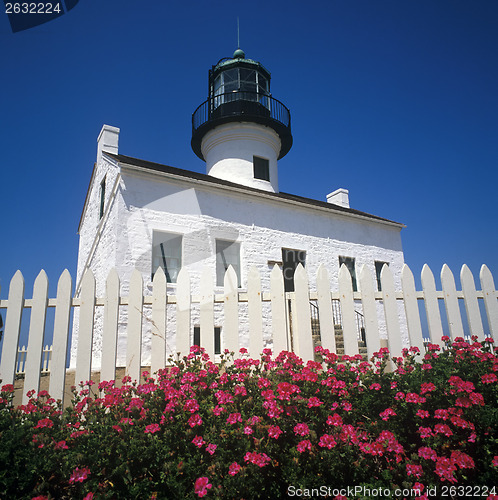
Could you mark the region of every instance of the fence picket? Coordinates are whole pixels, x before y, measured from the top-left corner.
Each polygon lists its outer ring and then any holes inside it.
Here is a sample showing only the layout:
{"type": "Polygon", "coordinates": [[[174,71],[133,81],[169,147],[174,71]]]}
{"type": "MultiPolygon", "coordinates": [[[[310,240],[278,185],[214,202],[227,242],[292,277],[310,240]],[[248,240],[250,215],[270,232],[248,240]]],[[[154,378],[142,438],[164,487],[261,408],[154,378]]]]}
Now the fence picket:
{"type": "MultiPolygon", "coordinates": [[[[95,298],[95,279],[92,271],[85,271],[81,283],[81,295],[75,299],[71,299],[72,279],[67,269],[60,275],[56,299],[48,299],[48,278],[43,270],[36,279],[31,300],[24,300],[24,278],[19,270],[10,282],[8,300],[0,300],[0,307],[7,308],[0,372],[4,383],[13,383],[16,372],[25,374],[24,393],[31,389],[39,390],[41,372],[50,372],[49,392],[57,399],[63,399],[69,325],[72,307],[79,307],[79,331],[74,343],[76,354],[75,384],[89,380],[91,375],[95,305],[104,306],[101,379],[115,379],[119,304],[128,305],[127,346],[126,362],[129,375],[136,380],[140,379],[143,312],[144,303],[152,308],[151,370],[155,372],[166,364],[167,302],[176,303],[176,349],[182,356],[188,354],[191,341],[191,312],[193,303],[200,303],[201,344],[214,360],[215,303],[221,300],[215,295],[212,271],[206,267],[201,273],[200,298],[192,296],[189,272],[183,267],[178,276],[175,296],[168,297],[166,280],[163,270],[158,270],[153,280],[152,297],[144,297],[142,272],[135,270],[131,276],[129,297],[120,297],[119,277],[114,269],[107,279],[105,297],[95,298]],[[18,348],[23,307],[31,307],[28,348],[18,348]],[[47,307],[55,307],[53,346],[43,346],[46,313],[47,307]]],[[[437,343],[443,334],[439,301],[444,298],[451,338],[464,335],[459,299],[464,299],[471,332],[482,340],[485,334],[478,300],[484,301],[491,336],[498,336],[498,297],[493,278],[488,268],[483,265],[480,275],[482,292],[476,291],[473,275],[466,265],[461,270],[462,292],[457,291],[453,274],[446,264],[441,271],[442,292],[437,292],[433,273],[426,264],[422,271],[422,292],[417,292],[412,271],[404,264],[401,275],[402,291],[395,291],[392,270],[385,265],[381,273],[382,294],[376,293],[374,281],[368,267],[362,266],[359,277],[360,293],[353,293],[351,275],[344,264],[339,271],[339,294],[331,293],[328,271],[321,265],[317,272],[317,292],[311,296],[318,305],[321,341],[324,348],[336,351],[332,299],[339,295],[346,355],[358,354],[358,340],[355,313],[355,300],[361,299],[365,323],[369,357],[381,347],[378,332],[379,299],[383,301],[390,351],[393,356],[401,356],[402,346],[401,331],[406,317],[410,344],[423,350],[424,346],[418,300],[424,300],[431,339],[437,343]],[[404,303],[404,316],[399,301],[404,303]]],[[[310,291],[306,270],[300,264],[295,271],[295,293],[285,294],[282,271],[275,265],[270,274],[270,294],[264,294],[261,288],[261,276],[256,268],[251,268],[247,276],[247,293],[239,293],[236,273],[231,266],[224,276],[223,319],[224,347],[239,354],[239,302],[247,303],[248,319],[248,342],[251,357],[257,357],[265,346],[263,340],[263,302],[271,300],[271,327],[274,353],[294,349],[305,361],[314,358],[310,308],[310,291]],[[293,340],[289,336],[287,303],[292,300],[293,340]]]]}
{"type": "Polygon", "coordinates": [[[142,275],[136,268],[132,273],[130,280],[130,286],[128,312],[127,344],[126,353],[126,369],[127,375],[133,380],[139,381],[141,373],[142,330],[143,306],[143,280],[142,275]]]}
{"type": "Polygon", "coordinates": [[[25,285],[22,273],[18,270],[11,280],[9,289],[8,304],[3,336],[3,342],[2,355],[0,365],[0,378],[3,384],[13,384],[15,379],[16,364],[21,325],[22,314],[24,305],[24,291],[25,285]]]}
{"type": "Polygon", "coordinates": [[[327,269],[321,264],[318,269],[317,274],[317,299],[319,314],[320,330],[321,344],[323,348],[327,349],[331,352],[336,352],[336,348],[334,324],[331,299],[329,275],[327,269]]]}
{"type": "Polygon", "coordinates": [[[28,350],[26,358],[24,387],[23,392],[23,404],[27,404],[30,399],[26,396],[27,391],[34,390],[38,393],[39,389],[42,355],[45,326],[46,312],[48,300],[48,277],[43,269],[35,279],[33,291],[33,304],[31,312],[30,324],[28,338],[28,350]]]}
{"type": "Polygon", "coordinates": [[[209,267],[205,266],[202,271],[200,281],[200,290],[201,294],[200,305],[200,341],[201,345],[212,360],[214,360],[215,353],[214,336],[214,300],[213,287],[214,283],[212,273],[209,267]]]}
{"type": "Polygon", "coordinates": [[[396,301],[394,282],[393,276],[389,266],[384,265],[381,271],[381,283],[385,316],[388,336],[388,344],[391,357],[398,357],[402,356],[402,343],[398,309],[396,301]]]}
{"type": "Polygon", "coordinates": [[[81,281],[81,293],[80,291],[81,302],[79,318],[79,326],[75,375],[75,386],[90,380],[91,372],[93,334],[95,301],[95,279],[91,270],[87,269],[84,274],[81,281]]]}
{"type": "Polygon", "coordinates": [[[435,343],[439,343],[443,335],[443,331],[437,296],[434,276],[428,265],[424,264],[421,275],[422,286],[424,294],[424,300],[430,336],[431,342],[435,343]]]}
{"type": "Polygon", "coordinates": [[[236,273],[233,267],[230,265],[227,270],[224,277],[224,311],[225,319],[224,336],[225,348],[232,352],[237,356],[239,352],[238,312],[238,282],[236,273]]]}
{"type": "Polygon", "coordinates": [[[16,373],[24,373],[25,371],[25,363],[26,359],[27,349],[25,345],[24,345],[19,349],[17,357],[16,368],[16,373]]]}
{"type": "Polygon", "coordinates": [[[285,350],[290,350],[290,344],[288,338],[288,333],[286,308],[283,275],[277,264],[275,264],[270,274],[271,311],[272,317],[271,326],[272,324],[273,354],[276,355],[285,350]]]}
{"type": "Polygon", "coordinates": [[[313,343],[311,327],[311,322],[308,278],[305,270],[300,262],[296,268],[294,276],[295,294],[295,300],[293,304],[295,315],[293,325],[293,333],[294,345],[296,353],[302,358],[304,362],[314,359],[313,343]]]}
{"type": "Polygon", "coordinates": [[[68,270],[66,268],[59,279],[57,290],[57,303],[55,313],[53,339],[51,353],[49,394],[56,400],[63,400],[64,396],[66,369],[66,363],[71,309],[72,279],[68,270]]]}
{"type": "Polygon", "coordinates": [[[474,278],[470,270],[467,265],[463,265],[461,271],[461,278],[462,288],[464,295],[464,299],[471,335],[476,335],[478,338],[478,342],[484,340],[484,330],[480,314],[474,278]]]}
{"type": "Polygon", "coordinates": [[[492,274],[487,266],[483,265],[480,272],[480,278],[484,299],[485,306],[490,334],[497,343],[498,341],[498,300],[497,302],[498,295],[495,286],[492,274]]]}
{"type": "Polygon", "coordinates": [[[180,358],[189,354],[190,348],[190,342],[191,304],[190,277],[186,268],[182,268],[178,274],[177,279],[177,305],[176,309],[177,313],[176,353],[180,355],[180,358]]]}
{"type": "MultiPolygon", "coordinates": [[[[411,346],[417,347],[422,356],[425,350],[424,342],[417,300],[415,283],[413,274],[409,267],[404,263],[402,271],[401,279],[403,294],[405,312],[409,337],[411,346]]],[[[418,360],[422,360],[419,356],[418,360]]]]}
{"type": "Polygon", "coordinates": [[[352,279],[351,275],[345,264],[342,264],[339,270],[339,289],[343,323],[343,330],[345,354],[352,356],[359,353],[357,333],[356,326],[355,309],[353,296],[352,279]]]}
{"type": "Polygon", "coordinates": [[[450,331],[450,335],[453,340],[457,337],[464,337],[464,332],[458,301],[455,282],[453,274],[447,265],[444,263],[441,273],[441,279],[447,318],[450,331]]]}
{"type": "Polygon", "coordinates": [[[154,274],[153,283],[153,289],[151,319],[151,373],[154,374],[159,370],[166,366],[166,345],[167,317],[166,313],[167,307],[167,280],[163,270],[160,266],[154,274]]]}
{"type": "Polygon", "coordinates": [[[359,276],[360,288],[362,292],[362,299],[363,313],[365,321],[366,343],[368,356],[368,360],[372,357],[374,352],[378,352],[380,349],[380,341],[377,314],[377,307],[375,301],[373,281],[371,272],[365,264],[361,268],[359,276]]]}
{"type": "Polygon", "coordinates": [[[247,281],[249,328],[250,333],[249,338],[249,354],[251,358],[258,359],[263,350],[262,310],[261,293],[261,283],[260,274],[256,267],[251,267],[248,274],[247,281]]]}
{"type": "Polygon", "coordinates": [[[44,349],[42,351],[42,372],[49,373],[52,362],[52,346],[46,345],[44,349]]]}
{"type": "Polygon", "coordinates": [[[106,293],[104,303],[104,311],[102,341],[102,357],[100,379],[102,381],[108,381],[115,380],[116,376],[117,343],[118,327],[119,304],[120,282],[117,272],[114,268],[109,273],[106,282],[106,293]]]}

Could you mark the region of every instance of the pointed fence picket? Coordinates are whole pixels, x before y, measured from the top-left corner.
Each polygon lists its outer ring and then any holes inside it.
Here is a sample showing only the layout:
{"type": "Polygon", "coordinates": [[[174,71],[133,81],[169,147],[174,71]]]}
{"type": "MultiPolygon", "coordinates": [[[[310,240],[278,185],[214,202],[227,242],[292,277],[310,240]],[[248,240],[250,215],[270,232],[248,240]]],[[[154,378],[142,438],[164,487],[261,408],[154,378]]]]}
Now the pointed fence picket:
{"type": "Polygon", "coordinates": [[[79,326],[75,375],[75,385],[85,383],[91,379],[91,368],[94,319],[95,301],[96,303],[95,291],[96,285],[93,273],[88,269],[83,276],[81,283],[79,326]]]}
{"type": "Polygon", "coordinates": [[[201,294],[200,301],[200,344],[206,349],[206,353],[209,355],[210,359],[214,359],[215,355],[215,350],[213,330],[215,322],[214,317],[214,294],[213,289],[214,285],[212,271],[206,266],[201,273],[200,284],[200,290],[201,294]]]}
{"type": "Polygon", "coordinates": [[[116,270],[112,269],[107,277],[106,286],[106,293],[104,301],[104,312],[102,342],[102,362],[101,375],[102,379],[108,381],[116,379],[117,338],[118,334],[119,300],[120,283],[118,275],[116,270]]]}
{"type": "Polygon", "coordinates": [[[362,298],[363,314],[365,319],[366,341],[368,358],[372,357],[374,353],[380,351],[380,339],[379,335],[377,306],[375,300],[372,275],[364,264],[361,269],[359,277],[360,287],[362,291],[362,298]]]}
{"type": "Polygon", "coordinates": [[[318,304],[320,326],[321,342],[322,347],[332,352],[336,352],[335,332],[332,305],[330,287],[329,275],[325,266],[320,265],[317,272],[317,306],[318,304]]]}
{"type": "MultiPolygon", "coordinates": [[[[33,303],[31,313],[31,318],[29,327],[28,346],[28,351],[26,356],[25,375],[25,385],[39,393],[43,344],[48,297],[48,279],[46,273],[42,270],[35,280],[33,291],[33,303]]],[[[27,403],[29,399],[24,393],[23,398],[23,404],[27,403]]]]}
{"type": "Polygon", "coordinates": [[[459,306],[457,295],[456,286],[453,274],[447,265],[444,263],[441,273],[441,279],[445,305],[450,335],[453,340],[458,337],[464,337],[464,331],[459,306]]]}
{"type": "Polygon", "coordinates": [[[477,293],[473,277],[471,272],[467,265],[463,265],[461,271],[461,277],[462,289],[464,296],[464,300],[467,316],[469,323],[470,330],[472,334],[477,336],[479,341],[484,340],[484,331],[478,303],[477,293]]]}
{"type": "Polygon", "coordinates": [[[290,350],[290,340],[288,334],[288,316],[286,313],[286,300],[284,288],[284,282],[283,275],[277,265],[275,265],[270,274],[270,283],[272,322],[273,350],[277,353],[290,350]]]}
{"type": "Polygon", "coordinates": [[[493,277],[488,267],[483,265],[480,272],[480,279],[485,307],[488,320],[488,324],[491,336],[498,342],[498,308],[497,293],[493,277]]]}
{"type": "Polygon", "coordinates": [[[51,367],[53,374],[50,379],[49,394],[56,400],[63,399],[65,384],[65,377],[66,373],[65,369],[67,356],[71,308],[72,279],[67,269],[62,274],[58,283],[54,327],[51,367]]]}
{"type": "Polygon", "coordinates": [[[282,272],[276,264],[270,274],[269,291],[262,290],[260,272],[253,267],[247,274],[247,291],[239,289],[235,270],[230,266],[225,275],[223,294],[215,294],[212,269],[204,268],[200,276],[199,295],[191,295],[192,281],[187,269],[180,269],[173,295],[169,293],[164,272],[160,268],[155,274],[152,284],[152,293],[144,294],[143,275],[135,269],[130,279],[128,296],[120,295],[120,279],[113,269],[106,280],[105,297],[96,297],[96,280],[91,270],[83,274],[79,296],[71,298],[72,282],[69,272],[64,271],[59,280],[56,299],[48,299],[48,278],[43,270],[35,280],[32,299],[25,299],[24,278],[19,270],[12,278],[7,300],[0,300],[0,309],[6,309],[0,372],[2,383],[14,383],[16,378],[24,377],[23,400],[27,400],[26,391],[40,388],[40,377],[43,372],[50,374],[49,391],[53,397],[64,400],[66,364],[72,310],[77,309],[78,336],[75,340],[75,383],[86,382],[91,378],[94,328],[102,328],[100,380],[114,380],[116,375],[118,327],[122,313],[127,312],[126,331],[126,372],[134,381],[140,378],[144,332],[150,332],[150,361],[152,374],[165,365],[169,355],[178,353],[182,356],[188,354],[192,341],[192,308],[198,303],[200,326],[200,342],[211,358],[215,360],[214,329],[222,323],[223,347],[238,354],[240,345],[248,345],[250,357],[256,358],[265,346],[262,334],[270,335],[274,353],[294,349],[305,361],[314,359],[311,318],[309,303],[313,302],[320,315],[313,321],[319,323],[319,343],[330,351],[336,351],[335,335],[338,328],[344,337],[345,353],[349,355],[359,354],[356,318],[359,306],[363,315],[368,358],[382,346],[378,325],[385,324],[385,336],[392,356],[400,356],[404,347],[413,346],[423,351],[427,336],[435,344],[447,330],[452,339],[475,333],[481,341],[488,335],[498,341],[498,296],[492,274],[485,265],[480,270],[481,291],[476,290],[474,279],[467,266],[462,267],[460,278],[462,290],[458,292],[453,274],[445,264],[441,272],[442,291],[437,291],[433,273],[426,265],[421,272],[422,291],[416,291],[414,276],[408,266],[404,265],[400,276],[394,276],[389,266],[384,266],[381,273],[381,291],[375,291],[373,277],[368,267],[362,266],[359,275],[360,292],[353,292],[351,276],[344,264],[339,270],[338,291],[332,291],[326,267],[320,265],[316,277],[316,290],[310,287],[308,274],[302,265],[298,265],[294,278],[295,292],[285,292],[282,272]],[[31,308],[28,347],[19,347],[22,315],[25,308],[31,308]],[[52,347],[45,346],[45,320],[48,307],[55,307],[52,347]],[[443,324],[440,307],[444,301],[447,323],[443,324]],[[99,306],[103,312],[103,320],[100,324],[96,319],[99,306]],[[422,318],[419,306],[420,301],[424,303],[426,319],[422,318]],[[480,300],[484,305],[486,321],[481,317],[480,300]],[[461,313],[464,304],[467,321],[465,325],[461,313]],[[176,328],[168,338],[168,326],[176,328]],[[144,314],[146,307],[150,309],[150,317],[144,314]]]}
{"type": "Polygon", "coordinates": [[[339,271],[339,287],[340,301],[342,313],[343,324],[344,346],[345,354],[348,355],[353,356],[359,353],[356,325],[354,299],[351,275],[345,264],[342,264],[339,271]]]}
{"type": "Polygon", "coordinates": [[[405,264],[402,270],[401,281],[403,293],[403,300],[404,306],[410,345],[418,348],[421,353],[424,352],[424,341],[420,317],[417,300],[417,293],[413,274],[409,267],[405,264]]]}
{"type": "Polygon", "coordinates": [[[180,271],[177,277],[176,312],[177,327],[176,334],[176,353],[183,357],[189,353],[190,343],[191,301],[189,272],[184,268],[180,270],[180,271]]]}
{"type": "Polygon", "coordinates": [[[424,264],[421,275],[422,285],[424,296],[424,300],[430,337],[432,339],[440,339],[443,335],[443,330],[438,301],[435,281],[433,273],[427,265],[424,264]]]}
{"type": "Polygon", "coordinates": [[[166,312],[167,296],[167,285],[166,276],[162,268],[158,268],[154,276],[153,283],[152,313],[151,322],[151,373],[155,373],[166,365],[166,342],[167,320],[166,312]]]}
{"type": "Polygon", "coordinates": [[[293,304],[293,309],[295,313],[295,328],[293,332],[295,350],[298,355],[304,359],[313,359],[313,346],[311,326],[310,307],[308,279],[306,272],[303,266],[299,263],[296,269],[294,277],[295,293],[295,300],[293,304]]]}
{"type": "Polygon", "coordinates": [[[248,304],[249,330],[251,333],[249,339],[249,354],[252,359],[257,359],[264,349],[263,340],[262,309],[262,300],[261,281],[259,271],[253,266],[248,273],[248,304]]]}
{"type": "Polygon", "coordinates": [[[24,306],[24,279],[19,269],[15,274],[10,283],[8,299],[8,306],[4,330],[3,341],[2,355],[0,363],[0,378],[4,384],[13,384],[15,376],[15,368],[20,334],[22,313],[24,306]]]}

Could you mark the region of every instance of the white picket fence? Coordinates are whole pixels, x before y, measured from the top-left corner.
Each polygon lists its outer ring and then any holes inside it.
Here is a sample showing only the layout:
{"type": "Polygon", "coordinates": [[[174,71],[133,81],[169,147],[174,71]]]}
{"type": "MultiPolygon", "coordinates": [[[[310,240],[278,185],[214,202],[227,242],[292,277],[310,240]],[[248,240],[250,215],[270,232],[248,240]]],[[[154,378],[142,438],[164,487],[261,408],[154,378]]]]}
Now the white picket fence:
{"type": "Polygon", "coordinates": [[[48,298],[48,278],[42,270],[35,281],[32,299],[24,299],[24,277],[19,270],[11,281],[7,300],[0,300],[0,309],[7,309],[0,367],[0,378],[3,384],[13,383],[19,367],[19,343],[22,314],[25,308],[31,308],[27,351],[24,363],[24,402],[29,389],[39,390],[42,366],[47,308],[55,308],[50,367],[49,393],[56,399],[63,399],[64,393],[71,310],[79,307],[79,322],[75,382],[86,381],[91,377],[93,334],[96,308],[103,307],[102,356],[100,380],[115,379],[119,309],[124,306],[128,309],[126,357],[126,372],[135,380],[140,379],[144,307],[151,308],[151,373],[166,365],[167,304],[176,308],[176,351],[183,355],[189,352],[192,337],[191,308],[198,303],[200,311],[200,343],[214,360],[214,307],[218,302],[224,306],[223,348],[238,353],[240,344],[239,319],[239,305],[247,303],[249,330],[249,356],[258,358],[264,347],[262,325],[271,323],[273,352],[277,353],[292,346],[294,351],[306,361],[314,358],[310,301],[318,307],[321,345],[331,351],[336,352],[334,328],[333,303],[340,303],[345,354],[353,355],[359,352],[356,316],[356,307],[360,303],[364,320],[368,356],[379,350],[381,343],[379,332],[379,307],[385,324],[388,346],[392,356],[399,356],[407,343],[402,341],[402,332],[407,332],[407,342],[424,352],[424,324],[432,342],[438,342],[447,328],[451,337],[464,337],[465,331],[459,301],[464,302],[469,331],[480,339],[491,336],[498,341],[498,296],[491,271],[484,265],[480,273],[481,291],[476,290],[474,278],[467,266],[463,266],[460,275],[462,290],[457,291],[453,274],[445,264],[441,273],[442,291],[436,290],[434,275],[427,265],[421,272],[422,290],[417,292],[412,271],[405,264],[401,274],[401,290],[396,290],[392,271],[385,265],[381,274],[381,292],[377,291],[370,270],[363,266],[358,275],[359,292],[353,292],[350,273],[344,265],[339,270],[338,291],[331,291],[328,271],[323,265],[318,269],[315,290],[311,292],[305,269],[300,264],[295,273],[295,292],[285,292],[282,272],[277,266],[271,271],[269,291],[262,291],[259,271],[253,268],[248,272],[246,292],[238,290],[235,271],[230,266],[225,276],[223,294],[215,294],[212,270],[205,268],[200,277],[200,295],[191,295],[191,278],[185,268],[178,275],[175,295],[168,294],[165,274],[161,271],[155,273],[151,295],[144,295],[142,274],[135,269],[130,279],[128,296],[120,296],[120,282],[115,269],[108,275],[105,297],[96,297],[94,276],[90,270],[83,275],[80,296],[72,298],[72,278],[65,270],[59,279],[56,298],[48,298]],[[289,302],[292,310],[292,344],[289,343],[289,302]],[[270,303],[270,317],[262,314],[263,302],[270,303]],[[421,318],[418,301],[425,304],[425,320],[421,318]],[[445,304],[446,323],[441,319],[440,302],[445,304]],[[484,324],[478,301],[483,301],[486,312],[484,324]]]}

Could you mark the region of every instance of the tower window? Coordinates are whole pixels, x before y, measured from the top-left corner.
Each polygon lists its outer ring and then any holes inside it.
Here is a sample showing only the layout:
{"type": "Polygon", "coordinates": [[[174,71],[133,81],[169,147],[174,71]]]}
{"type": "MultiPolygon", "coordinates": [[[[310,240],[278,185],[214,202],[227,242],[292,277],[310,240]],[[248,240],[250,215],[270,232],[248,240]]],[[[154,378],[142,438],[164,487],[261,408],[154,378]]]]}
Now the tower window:
{"type": "Polygon", "coordinates": [[[344,264],[345,264],[351,275],[352,281],[352,287],[354,292],[358,291],[356,276],[355,267],[355,259],[350,257],[344,257],[340,256],[339,259],[339,267],[341,267],[343,263],[344,264]]]}
{"type": "Polygon", "coordinates": [[[170,233],[154,232],[153,237],[152,264],[152,278],[159,267],[161,267],[165,274],[168,283],[176,283],[178,274],[181,268],[182,260],[182,236],[177,234],[170,233]]]}
{"type": "Polygon", "coordinates": [[[261,157],[253,156],[254,176],[255,179],[259,179],[263,180],[270,181],[269,166],[269,160],[261,157]]]}
{"type": "Polygon", "coordinates": [[[104,177],[105,178],[101,181],[100,188],[100,198],[99,215],[99,219],[103,218],[104,213],[105,203],[105,194],[106,182],[106,178],[104,177]]]}
{"type": "Polygon", "coordinates": [[[225,273],[230,265],[233,267],[237,275],[238,287],[241,287],[240,266],[240,244],[236,242],[221,240],[216,240],[216,280],[217,286],[223,286],[225,273]]]}

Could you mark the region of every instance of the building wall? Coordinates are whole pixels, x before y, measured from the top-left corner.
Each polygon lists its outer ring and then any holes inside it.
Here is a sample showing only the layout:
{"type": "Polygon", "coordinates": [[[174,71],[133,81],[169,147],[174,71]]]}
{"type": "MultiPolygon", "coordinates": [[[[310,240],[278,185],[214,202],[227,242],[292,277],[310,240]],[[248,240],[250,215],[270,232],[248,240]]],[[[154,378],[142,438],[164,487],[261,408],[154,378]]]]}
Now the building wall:
{"type": "Polygon", "coordinates": [[[204,264],[215,264],[215,242],[217,238],[237,241],[241,243],[242,283],[243,288],[248,269],[255,265],[262,273],[263,285],[269,285],[269,277],[272,266],[267,261],[282,261],[282,247],[306,250],[306,267],[312,284],[319,264],[324,263],[330,272],[332,285],[337,282],[339,256],[355,257],[358,270],[364,263],[374,272],[374,260],[389,262],[395,277],[399,277],[403,260],[400,227],[341,214],[334,214],[312,207],[302,207],[285,202],[232,192],[215,188],[190,184],[156,175],[149,177],[129,173],[123,174],[123,203],[120,207],[118,230],[121,236],[117,250],[117,261],[123,273],[137,267],[150,279],[152,237],[153,231],[168,231],[183,234],[183,261],[195,279],[204,264]]]}
{"type": "MultiPolygon", "coordinates": [[[[95,275],[97,295],[102,296],[105,291],[105,281],[110,270],[115,266],[121,281],[121,293],[127,295],[130,274],[135,267],[142,272],[144,280],[144,294],[150,294],[152,290],[152,242],[154,230],[183,234],[182,251],[182,265],[187,267],[192,281],[192,293],[198,293],[201,270],[207,264],[213,271],[213,285],[216,275],[216,238],[240,242],[241,256],[241,285],[244,290],[249,269],[253,265],[260,271],[263,289],[269,291],[270,273],[276,261],[282,261],[282,247],[306,251],[306,270],[313,290],[318,266],[323,263],[328,268],[332,290],[338,289],[339,256],[354,257],[358,274],[363,263],[375,274],[374,261],[388,262],[398,283],[403,262],[400,227],[308,206],[304,207],[285,201],[270,199],[213,186],[206,186],[190,180],[174,179],[149,171],[145,172],[119,166],[104,156],[96,168],[80,231],[80,252],[78,262],[78,284],[86,262],[95,275]],[[110,204],[107,217],[92,251],[96,231],[99,226],[99,201],[100,181],[106,174],[106,206],[110,204]],[[114,198],[112,188],[119,172],[118,187],[114,198]]],[[[126,308],[122,308],[118,341],[118,362],[124,365],[126,341],[126,308]]],[[[94,367],[100,366],[102,311],[97,310],[94,337],[94,367]]],[[[150,323],[146,309],[143,322],[146,341],[142,358],[145,365],[150,355],[150,323]]],[[[167,342],[171,352],[175,352],[174,321],[170,321],[167,342]]],[[[72,360],[74,363],[77,345],[77,318],[75,318],[72,347],[72,360]]],[[[247,310],[241,306],[240,315],[241,332],[245,329],[247,322],[247,310]]],[[[192,311],[192,325],[199,324],[198,309],[192,311]]],[[[270,342],[270,332],[267,328],[263,335],[270,342]]],[[[240,344],[245,347],[249,341],[245,337],[240,344]]],[[[174,294],[175,284],[168,287],[174,294]]]]}
{"type": "MultiPolygon", "coordinates": [[[[119,181],[119,168],[117,163],[99,155],[93,173],[79,230],[79,246],[75,295],[78,296],[84,270],[91,269],[96,278],[96,296],[103,296],[105,292],[105,281],[111,269],[116,266],[116,251],[118,247],[118,235],[116,231],[116,223],[119,212],[118,206],[119,190],[113,190],[115,183],[119,181]],[[100,190],[101,182],[105,178],[105,196],[104,211],[108,210],[108,214],[100,218],[100,190]]],[[[79,308],[75,308],[73,323],[73,331],[71,345],[71,367],[74,368],[78,343],[79,308]]],[[[95,316],[95,332],[101,331],[103,319],[102,311],[98,307],[95,316]]],[[[101,350],[101,336],[97,333],[94,338],[95,351],[101,350]]]]}

